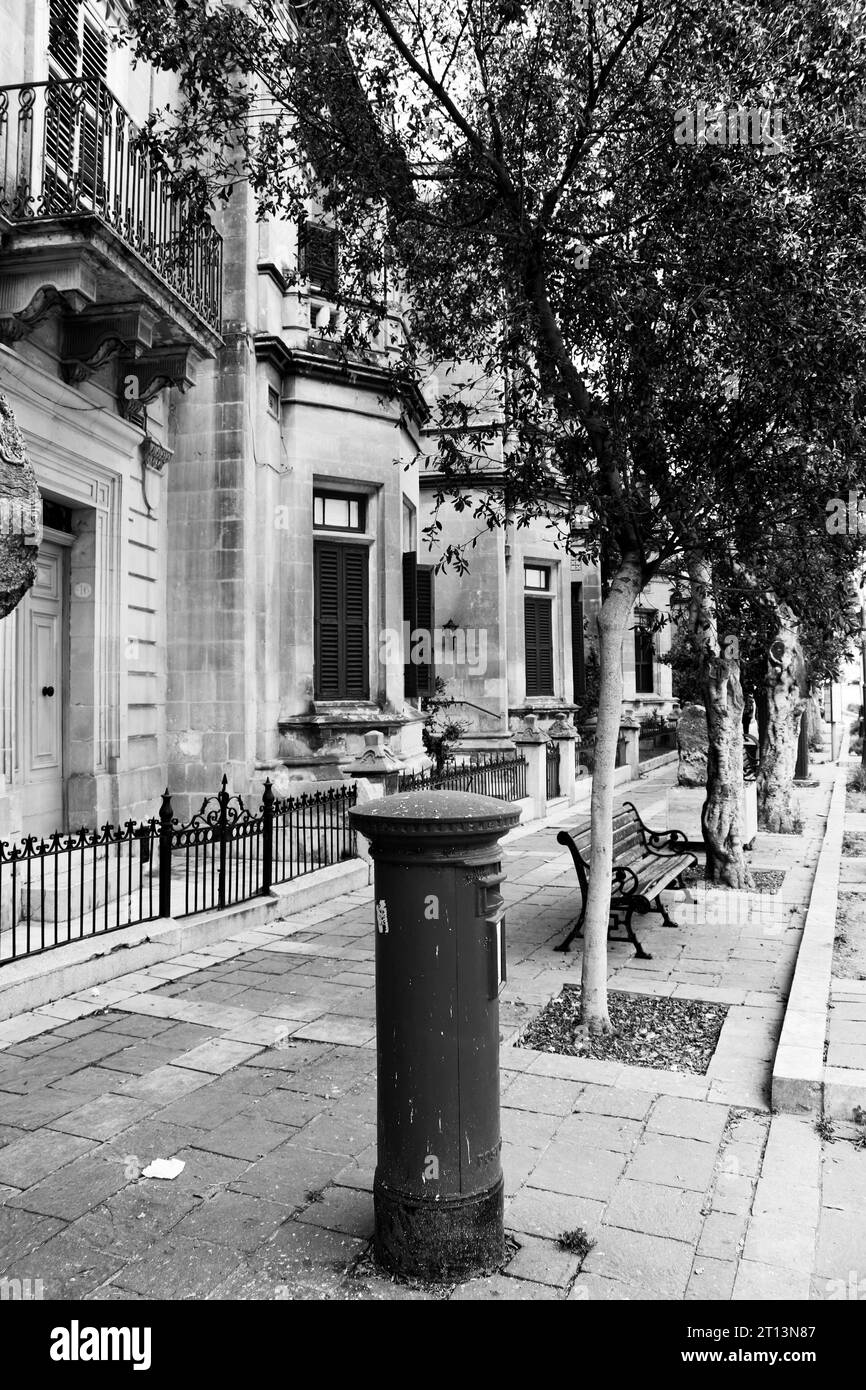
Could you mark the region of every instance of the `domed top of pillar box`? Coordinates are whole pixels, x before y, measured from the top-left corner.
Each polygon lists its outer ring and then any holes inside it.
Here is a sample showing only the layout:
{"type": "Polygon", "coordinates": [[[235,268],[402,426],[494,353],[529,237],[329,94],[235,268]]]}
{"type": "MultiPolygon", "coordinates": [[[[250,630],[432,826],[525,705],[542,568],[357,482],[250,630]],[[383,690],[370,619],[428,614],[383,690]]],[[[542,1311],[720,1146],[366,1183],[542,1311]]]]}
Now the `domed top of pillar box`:
{"type": "Polygon", "coordinates": [[[454,791],[428,791],[418,790],[387,797],[350,810],[349,815],[353,828],[370,840],[372,848],[388,845],[406,850],[441,852],[446,846],[465,847],[495,840],[521,820],[519,807],[495,798],[454,791]]]}

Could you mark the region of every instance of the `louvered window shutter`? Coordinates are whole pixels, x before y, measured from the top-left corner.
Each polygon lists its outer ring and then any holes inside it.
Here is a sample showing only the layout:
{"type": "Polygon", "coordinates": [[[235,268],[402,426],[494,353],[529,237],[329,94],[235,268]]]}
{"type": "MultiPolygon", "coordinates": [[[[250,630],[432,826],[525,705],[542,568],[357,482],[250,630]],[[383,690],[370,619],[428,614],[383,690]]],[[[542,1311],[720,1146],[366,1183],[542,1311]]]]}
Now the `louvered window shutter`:
{"type": "Polygon", "coordinates": [[[538,607],[537,630],[538,634],[539,694],[546,695],[553,695],[553,657],[552,634],[552,605],[551,601],[537,600],[538,607]]]}
{"type": "Polygon", "coordinates": [[[404,697],[408,699],[418,697],[418,667],[410,660],[413,643],[413,634],[418,624],[417,611],[417,558],[415,554],[406,552],[402,557],[403,587],[403,605],[404,637],[408,628],[408,646],[404,653],[404,697]]]}
{"type": "Polygon", "coordinates": [[[102,117],[107,95],[99,83],[105,80],[107,73],[107,36],[85,19],[83,30],[82,74],[87,80],[87,104],[82,112],[81,119],[78,165],[82,192],[98,205],[103,198],[105,183],[105,131],[102,117]]]}
{"type": "Polygon", "coordinates": [[[51,57],[65,72],[68,76],[76,76],[78,72],[79,50],[79,0],[50,0],[48,52],[51,57]]]}
{"type": "Polygon", "coordinates": [[[553,695],[552,613],[550,600],[526,596],[524,601],[525,617],[525,663],[527,696],[553,695]]]}
{"type": "MultiPolygon", "coordinates": [[[[45,147],[46,163],[43,196],[48,211],[66,207],[68,185],[76,168],[76,106],[69,86],[54,81],[47,89],[45,116],[45,147]]],[[[50,0],[48,50],[49,56],[64,77],[78,76],[80,58],[79,35],[79,0],[50,0]]]]}
{"type": "Polygon", "coordinates": [[[585,673],[584,624],[583,588],[581,583],[571,583],[571,610],[573,673],[573,691],[575,701],[584,696],[586,688],[585,673]]]}
{"type": "Polygon", "coordinates": [[[526,696],[533,696],[538,694],[538,670],[536,616],[536,605],[537,601],[531,598],[524,598],[525,661],[526,696]]]}
{"type": "Polygon", "coordinates": [[[315,547],[315,690],[317,698],[340,699],[340,546],[318,543],[315,547]]]}
{"type": "Polygon", "coordinates": [[[49,210],[54,210],[55,198],[61,207],[66,196],[65,191],[74,171],[75,157],[76,115],[74,101],[68,88],[63,85],[49,85],[45,116],[45,144],[46,164],[44,197],[49,210]]]}
{"type": "MultiPolygon", "coordinates": [[[[417,627],[430,634],[430,650],[432,654],[435,623],[434,610],[434,567],[427,565],[417,566],[416,586],[417,598],[417,627]]],[[[422,664],[417,667],[417,684],[418,694],[422,696],[433,696],[435,692],[435,668],[432,661],[428,664],[422,664]]]]}
{"type": "Polygon", "coordinates": [[[94,26],[85,18],[83,29],[82,63],[81,67],[82,75],[86,78],[105,80],[107,75],[108,40],[106,34],[94,26]]]}
{"type": "Polygon", "coordinates": [[[336,297],[338,285],[338,238],[335,229],[304,220],[300,223],[298,236],[300,273],[314,287],[330,298],[336,297]]]}
{"type": "Polygon", "coordinates": [[[344,628],[344,654],[345,698],[365,699],[369,691],[368,671],[369,667],[368,634],[368,551],[366,547],[342,546],[343,570],[343,587],[345,611],[344,628]]]}
{"type": "Polygon", "coordinates": [[[316,697],[322,699],[367,699],[369,689],[368,612],[368,548],[318,541],[314,548],[315,590],[314,612],[315,662],[314,684],[316,697]]]}

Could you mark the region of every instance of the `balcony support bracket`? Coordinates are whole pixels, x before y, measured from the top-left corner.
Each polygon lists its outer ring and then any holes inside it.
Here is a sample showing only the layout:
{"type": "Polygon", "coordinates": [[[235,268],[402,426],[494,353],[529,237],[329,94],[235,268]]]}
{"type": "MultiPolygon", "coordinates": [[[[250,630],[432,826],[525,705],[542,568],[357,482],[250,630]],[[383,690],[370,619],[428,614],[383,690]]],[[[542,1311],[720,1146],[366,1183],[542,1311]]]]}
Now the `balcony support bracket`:
{"type": "Polygon", "coordinates": [[[46,284],[37,290],[23,309],[10,312],[0,310],[0,343],[9,346],[26,337],[45,319],[54,314],[67,314],[73,306],[68,297],[52,285],[46,284]]]}
{"type": "Polygon", "coordinates": [[[66,383],[76,384],[85,380],[113,357],[122,353],[125,357],[136,358],[151,347],[157,315],[150,307],[142,303],[122,304],[106,304],[101,303],[64,317],[61,356],[61,372],[66,383]]]}
{"type": "Polygon", "coordinates": [[[157,346],[135,357],[121,356],[119,401],[122,414],[132,422],[142,423],[147,403],[152,402],[160,391],[172,386],[183,392],[195,383],[191,361],[194,350],[192,344],[182,345],[157,346]]]}

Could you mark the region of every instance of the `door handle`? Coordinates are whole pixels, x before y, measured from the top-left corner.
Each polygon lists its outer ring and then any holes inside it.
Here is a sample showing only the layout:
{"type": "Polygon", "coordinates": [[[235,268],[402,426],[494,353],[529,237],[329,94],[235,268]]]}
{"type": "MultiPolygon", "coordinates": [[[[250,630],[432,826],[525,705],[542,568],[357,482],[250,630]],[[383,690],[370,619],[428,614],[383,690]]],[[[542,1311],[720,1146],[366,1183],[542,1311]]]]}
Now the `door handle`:
{"type": "Polygon", "coordinates": [[[53,697],[55,692],[54,691],[54,686],[47,685],[42,687],[42,695],[46,697],[53,697]]]}

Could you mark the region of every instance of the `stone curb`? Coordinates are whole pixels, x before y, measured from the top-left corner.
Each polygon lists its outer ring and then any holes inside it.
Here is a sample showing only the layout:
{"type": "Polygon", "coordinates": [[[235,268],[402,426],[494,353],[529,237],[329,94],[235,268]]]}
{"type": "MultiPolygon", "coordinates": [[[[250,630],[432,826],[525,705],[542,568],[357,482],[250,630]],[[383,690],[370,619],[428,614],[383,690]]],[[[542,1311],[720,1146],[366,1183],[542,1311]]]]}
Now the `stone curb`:
{"type": "Polygon", "coordinates": [[[783,1026],[773,1066],[771,1095],[773,1110],[777,1112],[821,1114],[824,1101],[824,1049],[827,1026],[845,808],[847,766],[840,760],[837,765],[823,842],[818,859],[783,1026]]]}
{"type": "Polygon", "coordinates": [[[245,929],[253,928],[312,908],[339,896],[369,886],[369,867],[365,860],[355,859],[323,868],[287,884],[276,886],[269,896],[253,899],[222,911],[180,919],[160,919],[86,938],[2,965],[0,969],[0,1020],[5,1020],[58,999],[94,987],[125,974],[226,939],[245,929]]]}

